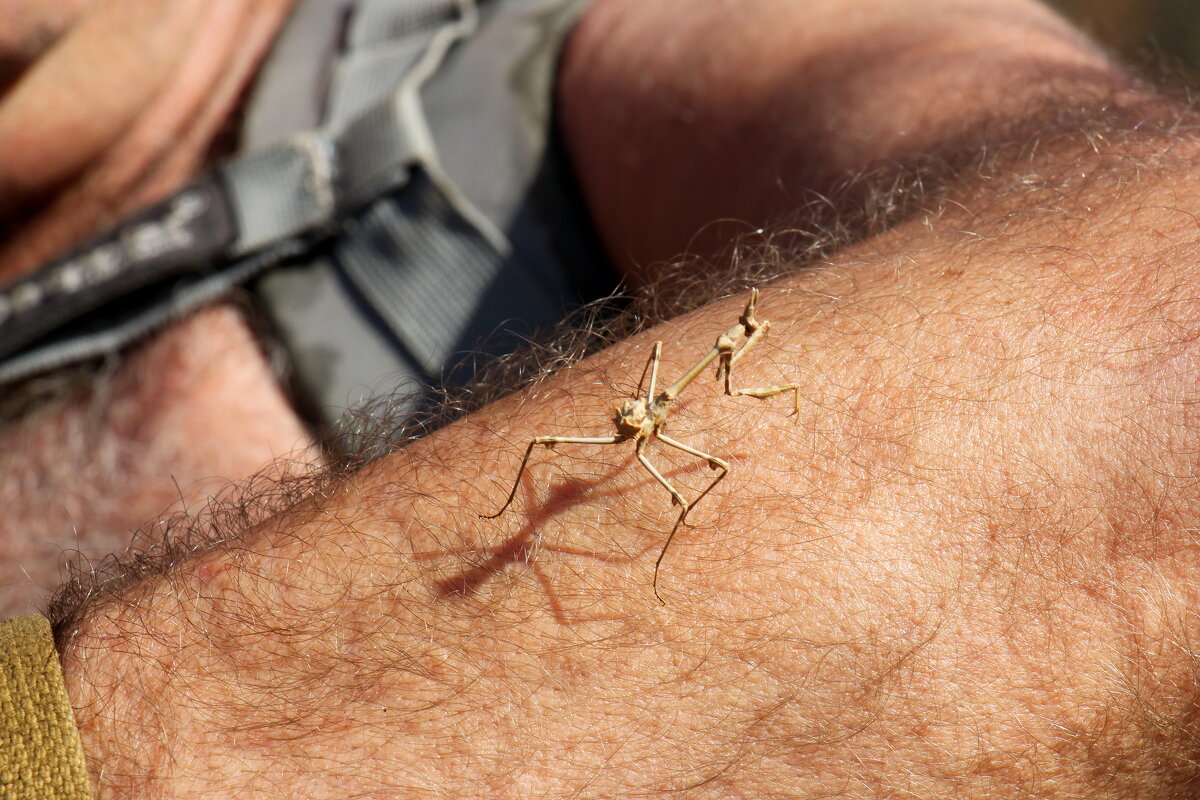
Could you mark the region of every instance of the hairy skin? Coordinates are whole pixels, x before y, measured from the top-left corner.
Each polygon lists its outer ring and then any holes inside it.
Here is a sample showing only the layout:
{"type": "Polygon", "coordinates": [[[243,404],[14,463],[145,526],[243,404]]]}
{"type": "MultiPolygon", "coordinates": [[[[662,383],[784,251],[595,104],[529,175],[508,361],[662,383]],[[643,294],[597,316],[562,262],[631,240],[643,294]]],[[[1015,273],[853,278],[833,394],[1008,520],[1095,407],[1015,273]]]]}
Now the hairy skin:
{"type": "MultiPolygon", "coordinates": [[[[107,225],[178,188],[204,165],[293,0],[5,0],[0,9],[0,283],[8,282],[107,225]]],[[[64,552],[76,551],[97,559],[128,544],[130,532],[169,510],[199,506],[211,495],[292,453],[311,461],[310,439],[279,388],[277,379],[241,314],[231,306],[198,314],[104,368],[91,386],[57,376],[33,382],[33,411],[13,419],[8,414],[13,388],[0,388],[0,591],[0,618],[32,610],[59,583],[64,552]]]]}
{"type": "MultiPolygon", "coordinates": [[[[950,164],[973,160],[980,147],[980,125],[1013,126],[1040,100],[1105,90],[1128,80],[1081,36],[1032,0],[924,0],[919,10],[876,0],[738,3],[679,0],[597,0],[567,48],[560,75],[562,125],[598,228],[630,281],[657,276],[657,259],[724,246],[726,231],[743,232],[781,219],[804,230],[841,225],[832,235],[856,237],[893,219],[890,191],[871,202],[842,183],[883,165],[928,159],[925,177],[935,183],[950,164]]],[[[0,206],[8,206],[13,233],[0,248],[0,278],[16,276],[118,217],[176,187],[202,166],[235,98],[292,1],[203,3],[192,0],[24,0],[0,11],[0,52],[23,71],[0,100],[0,206]],[[2,24],[9,9],[21,24],[2,24]]],[[[110,380],[40,405],[35,413],[0,426],[0,617],[38,605],[58,581],[62,553],[78,550],[96,560],[139,528],[154,542],[158,515],[203,504],[203,498],[266,467],[273,459],[312,446],[241,315],[227,311],[201,314],[126,355],[110,380]]]]}
{"type": "MultiPolygon", "coordinates": [[[[61,387],[50,377],[51,388],[28,402],[37,410],[0,429],[0,578],[0,618],[28,613],[44,603],[60,580],[67,556],[95,562],[130,545],[130,531],[173,510],[198,509],[228,488],[228,482],[263,471],[263,464],[278,463],[275,472],[294,472],[321,460],[279,389],[274,389],[273,377],[239,313],[230,306],[203,311],[137,351],[129,360],[83,389],[76,378],[65,378],[61,387]]],[[[136,546],[157,542],[162,527],[147,524],[136,546]]]]}
{"type": "MultiPolygon", "coordinates": [[[[641,796],[683,792],[689,797],[1190,797],[1197,786],[1194,721],[1197,548],[1195,343],[1199,304],[1187,259],[1195,233],[1197,147],[1142,134],[1129,141],[1070,147],[1019,164],[883,235],[764,289],[759,311],[776,323],[767,345],[737,365],[747,385],[798,380],[803,386],[800,420],[789,419],[786,403],[724,397],[715,381],[698,383],[672,419],[671,435],[734,462],[730,476],[700,505],[664,563],[662,607],[649,589],[653,562],[673,515],[665,493],[621,447],[562,448],[533,467],[514,514],[480,521],[503,497],[526,440],[541,433],[602,433],[613,400],[633,388],[652,338],[665,338],[664,375],[678,375],[738,313],[745,298],[734,296],[642,334],[371,466],[281,517],[94,606],[64,630],[67,678],[103,797],[280,796],[641,796]]],[[[708,478],[703,465],[658,448],[653,456],[673,480],[695,492],[708,478]]]]}
{"type": "MultiPolygon", "coordinates": [[[[942,161],[974,158],[980,135],[971,126],[1025,111],[1038,100],[1122,83],[1126,79],[1075,31],[1031,0],[923,0],[920,14],[874,0],[854,0],[855,15],[843,0],[757,2],[751,6],[714,2],[599,0],[590,8],[566,52],[559,80],[564,133],[597,224],[615,261],[633,280],[658,274],[642,267],[690,248],[722,247],[724,231],[744,232],[778,219],[805,229],[849,221],[838,235],[861,236],[864,199],[839,184],[892,159],[932,158],[932,178],[946,169],[942,161]],[[886,59],[876,53],[884,42],[894,42],[886,59]],[[975,48],[961,52],[967,34],[975,48]]],[[[0,59],[7,55],[24,70],[0,100],[0,206],[8,207],[13,234],[0,247],[0,279],[22,273],[105,224],[174,188],[202,166],[230,108],[292,1],[203,3],[195,0],[52,0],[18,7],[21,25],[0,26],[0,59]]],[[[273,459],[312,447],[247,325],[236,312],[200,314],[126,357],[109,380],[41,407],[0,429],[0,617],[38,605],[58,581],[63,553],[77,551],[97,560],[141,527],[140,544],[155,541],[158,515],[201,505],[205,497],[268,466],[273,459]]]]}
{"type": "MultiPolygon", "coordinates": [[[[525,444],[532,435],[606,434],[612,404],[631,391],[654,338],[667,341],[662,373],[672,379],[737,318],[744,296],[730,297],[637,336],[347,478],[314,483],[308,498],[244,530],[219,525],[208,544],[185,537],[153,574],[64,595],[58,629],[70,689],[99,797],[1194,797],[1196,786],[1195,122],[1136,87],[1056,19],[1026,1],[804,4],[813,37],[785,10],[799,6],[757,2],[735,17],[749,31],[779,32],[738,50],[757,69],[733,69],[727,4],[604,2],[585,20],[563,66],[564,119],[586,190],[611,251],[635,264],[678,251],[701,224],[728,215],[756,226],[883,160],[913,161],[920,180],[944,188],[940,202],[763,291],[760,315],[775,322],[769,341],[738,365],[742,385],[801,382],[804,401],[798,421],[784,399],[724,398],[715,382],[699,381],[673,413],[669,433],[732,462],[732,474],[699,506],[663,563],[661,607],[649,581],[672,518],[666,493],[621,448],[563,448],[539,457],[513,509],[499,520],[479,520],[502,501],[525,444]],[[665,103],[706,62],[720,75],[766,77],[665,103]],[[844,102],[845,127],[822,130],[811,86],[844,102]],[[853,69],[849,39],[874,52],[883,42],[900,44],[870,72],[853,69]],[[778,114],[751,132],[781,139],[775,150],[749,135],[738,109],[778,114]],[[698,109],[707,136],[654,128],[698,109]],[[621,61],[643,35],[672,45],[621,61]],[[932,172],[917,156],[925,152],[946,168],[932,172]]],[[[704,464],[657,449],[651,456],[688,494],[704,485],[704,464]]]]}

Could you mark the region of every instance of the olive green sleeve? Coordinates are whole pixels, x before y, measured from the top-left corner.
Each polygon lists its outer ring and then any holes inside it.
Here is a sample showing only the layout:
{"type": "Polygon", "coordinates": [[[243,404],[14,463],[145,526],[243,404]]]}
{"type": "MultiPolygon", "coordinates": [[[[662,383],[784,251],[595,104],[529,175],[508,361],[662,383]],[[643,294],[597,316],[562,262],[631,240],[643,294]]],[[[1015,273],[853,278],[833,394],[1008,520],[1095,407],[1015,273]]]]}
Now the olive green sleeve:
{"type": "Polygon", "coordinates": [[[91,800],[91,793],[79,736],[65,687],[49,624],[45,618],[37,615],[0,622],[0,798],[7,800],[91,800]]]}

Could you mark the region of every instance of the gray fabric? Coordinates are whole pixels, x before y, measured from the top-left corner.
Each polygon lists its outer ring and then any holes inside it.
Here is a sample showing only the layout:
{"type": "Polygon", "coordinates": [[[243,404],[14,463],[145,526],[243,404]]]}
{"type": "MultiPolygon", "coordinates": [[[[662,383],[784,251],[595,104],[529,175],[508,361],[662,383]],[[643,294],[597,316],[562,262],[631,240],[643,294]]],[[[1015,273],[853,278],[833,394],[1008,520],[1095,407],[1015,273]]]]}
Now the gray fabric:
{"type": "Polygon", "coordinates": [[[333,127],[341,127],[352,121],[376,104],[381,94],[386,94],[401,81],[424,52],[426,42],[396,42],[392,47],[354,55],[340,62],[332,79],[330,121],[333,127]]]}
{"type": "MultiPolygon", "coordinates": [[[[265,308],[291,352],[295,381],[327,423],[361,396],[364,386],[379,387],[379,374],[391,374],[394,389],[464,380],[470,375],[467,352],[503,353],[537,331],[553,325],[586,291],[566,275],[545,214],[529,201],[548,160],[552,74],[564,35],[586,3],[557,0],[501,0],[483,3],[457,19],[437,14],[435,2],[386,2],[360,4],[346,34],[350,49],[335,68],[325,125],[340,130],[341,182],[347,197],[375,196],[380,185],[404,184],[355,216],[354,235],[337,238],[310,263],[275,270],[257,285],[265,308]],[[338,295],[339,308],[360,310],[356,325],[374,320],[383,333],[370,339],[393,342],[391,364],[381,365],[378,347],[360,351],[342,335],[346,316],[312,314],[310,307],[289,304],[292,281],[338,295]],[[414,27],[430,20],[468,30],[470,40],[447,51],[435,70],[425,69],[388,35],[414,36],[414,27]],[[387,19],[402,5],[419,9],[401,21],[387,19]],[[391,91],[388,102],[372,102],[369,93],[391,91]],[[414,69],[402,76],[395,66],[401,60],[414,69]]],[[[599,273],[595,251],[576,262],[599,273]]],[[[557,189],[549,204],[562,207],[557,189]]]]}
{"type": "MultiPolygon", "coordinates": [[[[247,141],[254,149],[218,167],[210,184],[219,188],[215,209],[232,220],[233,233],[196,248],[194,261],[127,270],[141,282],[100,281],[37,326],[15,326],[10,352],[0,351],[0,383],[77,360],[104,355],[243,284],[250,286],[290,355],[299,402],[323,425],[368,391],[392,391],[467,378],[463,355],[488,338],[488,352],[506,352],[522,337],[556,322],[580,297],[612,284],[553,148],[550,90],[556,55],[584,0],[301,0],[264,69],[248,111],[247,141]],[[320,70],[304,62],[308,50],[320,70]]],[[[13,318],[62,271],[65,257],[22,286],[0,293],[0,311],[13,318]]],[[[86,249],[75,261],[89,263],[98,256],[86,249]]]]}
{"type": "Polygon", "coordinates": [[[331,66],[337,57],[344,30],[344,23],[354,6],[354,0],[324,0],[320,2],[300,2],[293,10],[264,68],[260,71],[243,114],[242,145],[249,153],[270,145],[296,132],[316,129],[323,118],[331,66]]]}
{"type": "MultiPolygon", "coordinates": [[[[324,104],[326,116],[315,130],[292,132],[266,148],[228,162],[221,171],[238,217],[240,234],[235,252],[248,253],[279,240],[322,229],[332,223],[338,210],[352,211],[384,191],[404,183],[406,166],[434,160],[433,147],[420,111],[412,109],[413,99],[427,78],[441,65],[450,48],[474,32],[477,16],[470,0],[360,0],[350,22],[349,42],[358,47],[343,54],[333,66],[333,77],[324,104]]],[[[301,16],[311,16],[306,7],[301,16]]]]}
{"type": "Polygon", "coordinates": [[[481,21],[471,47],[460,49],[430,81],[423,98],[425,111],[436,142],[439,160],[451,180],[496,227],[509,232],[544,158],[552,124],[551,106],[553,77],[563,39],[589,0],[508,0],[481,4],[481,21]],[[487,132],[486,146],[481,147],[480,131],[487,132]]]}
{"type": "Polygon", "coordinates": [[[371,0],[358,8],[347,35],[347,50],[351,52],[361,52],[378,45],[388,46],[422,31],[436,30],[453,23],[468,9],[473,14],[475,3],[448,2],[444,0],[371,0]]]}
{"type": "Polygon", "coordinates": [[[444,363],[454,354],[475,309],[484,303],[488,288],[501,272],[502,258],[452,207],[424,174],[416,174],[401,195],[373,205],[359,220],[359,235],[342,239],[333,249],[348,278],[406,346],[418,366],[429,376],[438,376],[444,363]]]}
{"type": "MultiPolygon", "coordinates": [[[[303,409],[314,417],[326,416],[335,419],[343,412],[378,395],[418,393],[427,382],[422,373],[396,360],[396,349],[402,346],[387,329],[363,308],[359,295],[348,286],[326,258],[309,258],[302,262],[266,272],[260,280],[260,292],[270,293],[284,311],[276,318],[277,325],[287,325],[285,338],[292,354],[303,358],[306,378],[326,388],[325,407],[303,409]],[[337,325],[314,325],[311,320],[338,320],[337,325]],[[354,359],[345,358],[346,352],[354,352],[354,359]]],[[[298,399],[311,402],[309,394],[303,392],[298,399]]]]}
{"type": "Polygon", "coordinates": [[[235,256],[252,253],[268,245],[329,226],[334,220],[336,211],[335,182],[337,178],[336,145],[323,135],[301,134],[225,165],[220,172],[226,186],[237,221],[239,235],[233,247],[235,256]]]}

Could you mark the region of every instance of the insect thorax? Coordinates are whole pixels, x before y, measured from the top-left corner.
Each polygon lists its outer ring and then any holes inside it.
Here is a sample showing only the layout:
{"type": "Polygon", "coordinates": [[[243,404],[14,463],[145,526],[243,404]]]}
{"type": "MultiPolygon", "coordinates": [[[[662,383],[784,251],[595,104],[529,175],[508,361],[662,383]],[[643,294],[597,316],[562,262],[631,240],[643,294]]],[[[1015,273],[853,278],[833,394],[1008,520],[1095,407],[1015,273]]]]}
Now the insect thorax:
{"type": "Polygon", "coordinates": [[[617,408],[614,414],[613,421],[618,433],[623,436],[632,437],[636,436],[644,430],[648,421],[647,404],[644,399],[630,399],[617,408]]]}

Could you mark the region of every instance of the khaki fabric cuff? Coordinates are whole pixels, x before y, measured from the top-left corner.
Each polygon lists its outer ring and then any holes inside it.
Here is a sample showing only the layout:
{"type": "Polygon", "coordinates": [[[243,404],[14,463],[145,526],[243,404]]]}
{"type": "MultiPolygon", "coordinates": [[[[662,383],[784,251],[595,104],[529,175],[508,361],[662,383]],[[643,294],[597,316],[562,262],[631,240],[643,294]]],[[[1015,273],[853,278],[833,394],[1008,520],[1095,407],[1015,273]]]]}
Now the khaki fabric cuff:
{"type": "Polygon", "coordinates": [[[0,622],[0,798],[7,800],[88,800],[92,799],[81,743],[64,683],[48,620],[37,615],[0,622]]]}

